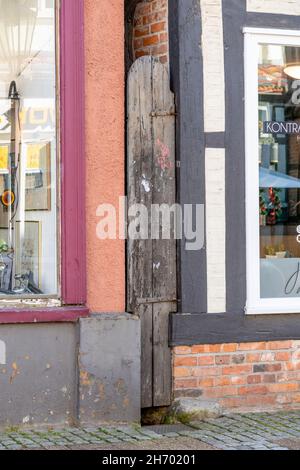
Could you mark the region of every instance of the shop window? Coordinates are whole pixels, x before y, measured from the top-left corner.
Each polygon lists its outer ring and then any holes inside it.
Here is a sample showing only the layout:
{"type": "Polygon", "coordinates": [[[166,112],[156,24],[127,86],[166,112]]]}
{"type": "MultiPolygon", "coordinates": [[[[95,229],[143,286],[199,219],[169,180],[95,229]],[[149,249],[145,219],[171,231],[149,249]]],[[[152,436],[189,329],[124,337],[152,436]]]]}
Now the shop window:
{"type": "Polygon", "coordinates": [[[247,313],[277,313],[300,312],[300,37],[299,33],[280,31],[262,31],[246,29],[245,64],[246,90],[246,189],[247,261],[247,313]]]}
{"type": "Polygon", "coordinates": [[[57,141],[58,130],[57,119],[57,94],[56,11],[57,6],[55,1],[27,0],[6,0],[1,2],[0,31],[0,270],[0,298],[38,298],[59,296],[58,269],[58,239],[59,227],[58,220],[59,194],[57,181],[59,180],[57,141]]]}

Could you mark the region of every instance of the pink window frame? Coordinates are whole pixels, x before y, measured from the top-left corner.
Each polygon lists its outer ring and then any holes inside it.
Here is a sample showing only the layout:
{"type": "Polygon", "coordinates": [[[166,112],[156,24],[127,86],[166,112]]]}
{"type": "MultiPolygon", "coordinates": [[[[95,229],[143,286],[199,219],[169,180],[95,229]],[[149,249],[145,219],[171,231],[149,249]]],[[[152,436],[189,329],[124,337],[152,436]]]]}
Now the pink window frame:
{"type": "Polygon", "coordinates": [[[57,308],[31,309],[16,309],[0,308],[0,323],[21,323],[58,321],[65,322],[75,322],[79,317],[89,315],[86,306],[86,250],[85,197],[85,158],[84,81],[84,0],[60,0],[60,10],[59,19],[60,29],[59,33],[60,61],[60,142],[61,164],[61,293],[62,307],[57,308]]]}

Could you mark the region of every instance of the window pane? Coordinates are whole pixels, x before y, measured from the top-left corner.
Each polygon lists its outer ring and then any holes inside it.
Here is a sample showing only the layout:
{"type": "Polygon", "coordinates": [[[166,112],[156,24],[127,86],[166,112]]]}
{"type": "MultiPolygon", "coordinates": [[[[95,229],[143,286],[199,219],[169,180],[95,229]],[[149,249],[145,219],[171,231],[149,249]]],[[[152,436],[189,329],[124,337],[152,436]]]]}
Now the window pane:
{"type": "Polygon", "coordinates": [[[260,285],[262,298],[300,297],[300,183],[300,62],[300,48],[287,46],[262,44],[259,49],[258,83],[259,105],[259,177],[260,181],[259,198],[260,230],[260,285]]]}
{"type": "Polygon", "coordinates": [[[58,294],[57,277],[57,191],[56,98],[55,3],[38,0],[5,0],[0,2],[1,9],[0,26],[0,203],[0,296],[31,296],[54,295],[58,294]]]}

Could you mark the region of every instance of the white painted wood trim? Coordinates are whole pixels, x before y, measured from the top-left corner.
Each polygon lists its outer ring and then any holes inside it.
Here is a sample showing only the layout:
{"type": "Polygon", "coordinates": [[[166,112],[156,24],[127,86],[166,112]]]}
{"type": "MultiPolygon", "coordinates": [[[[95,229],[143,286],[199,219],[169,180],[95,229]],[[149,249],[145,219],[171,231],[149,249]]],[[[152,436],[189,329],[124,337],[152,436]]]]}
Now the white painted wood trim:
{"type": "Polygon", "coordinates": [[[246,179],[245,183],[246,193],[246,245],[247,271],[247,298],[246,313],[248,313],[254,304],[258,304],[259,298],[260,285],[259,252],[259,169],[258,164],[259,156],[258,152],[259,146],[257,131],[258,125],[258,78],[257,74],[258,58],[258,44],[255,37],[248,34],[245,38],[245,127],[246,133],[245,137],[246,145],[246,179]]]}
{"type": "Polygon", "coordinates": [[[268,35],[274,37],[274,36],[289,37],[299,37],[300,35],[300,30],[290,30],[276,29],[262,28],[244,27],[243,29],[243,33],[245,34],[264,35],[268,35]]]}
{"type": "Polygon", "coordinates": [[[295,16],[300,15],[300,4],[299,0],[247,0],[247,11],[251,12],[264,13],[273,13],[285,15],[291,15],[295,16]]]}
{"type": "Polygon", "coordinates": [[[300,299],[275,298],[277,299],[261,299],[258,305],[253,305],[246,308],[246,314],[251,315],[256,315],[261,314],[268,315],[281,314],[296,313],[300,313],[300,299]]]}

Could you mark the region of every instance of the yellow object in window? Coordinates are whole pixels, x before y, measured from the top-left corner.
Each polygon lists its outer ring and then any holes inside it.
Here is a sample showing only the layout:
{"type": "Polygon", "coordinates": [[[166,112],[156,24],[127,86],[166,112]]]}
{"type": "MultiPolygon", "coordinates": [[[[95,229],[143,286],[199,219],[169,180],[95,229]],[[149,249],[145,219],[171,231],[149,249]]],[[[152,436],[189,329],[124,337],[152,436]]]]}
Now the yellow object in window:
{"type": "Polygon", "coordinates": [[[0,170],[7,170],[8,168],[8,146],[0,146],[0,170]]]}
{"type": "Polygon", "coordinates": [[[34,145],[28,145],[27,149],[26,162],[26,169],[29,170],[39,170],[40,168],[40,151],[42,147],[43,146],[36,144],[32,144],[34,145]]]}

